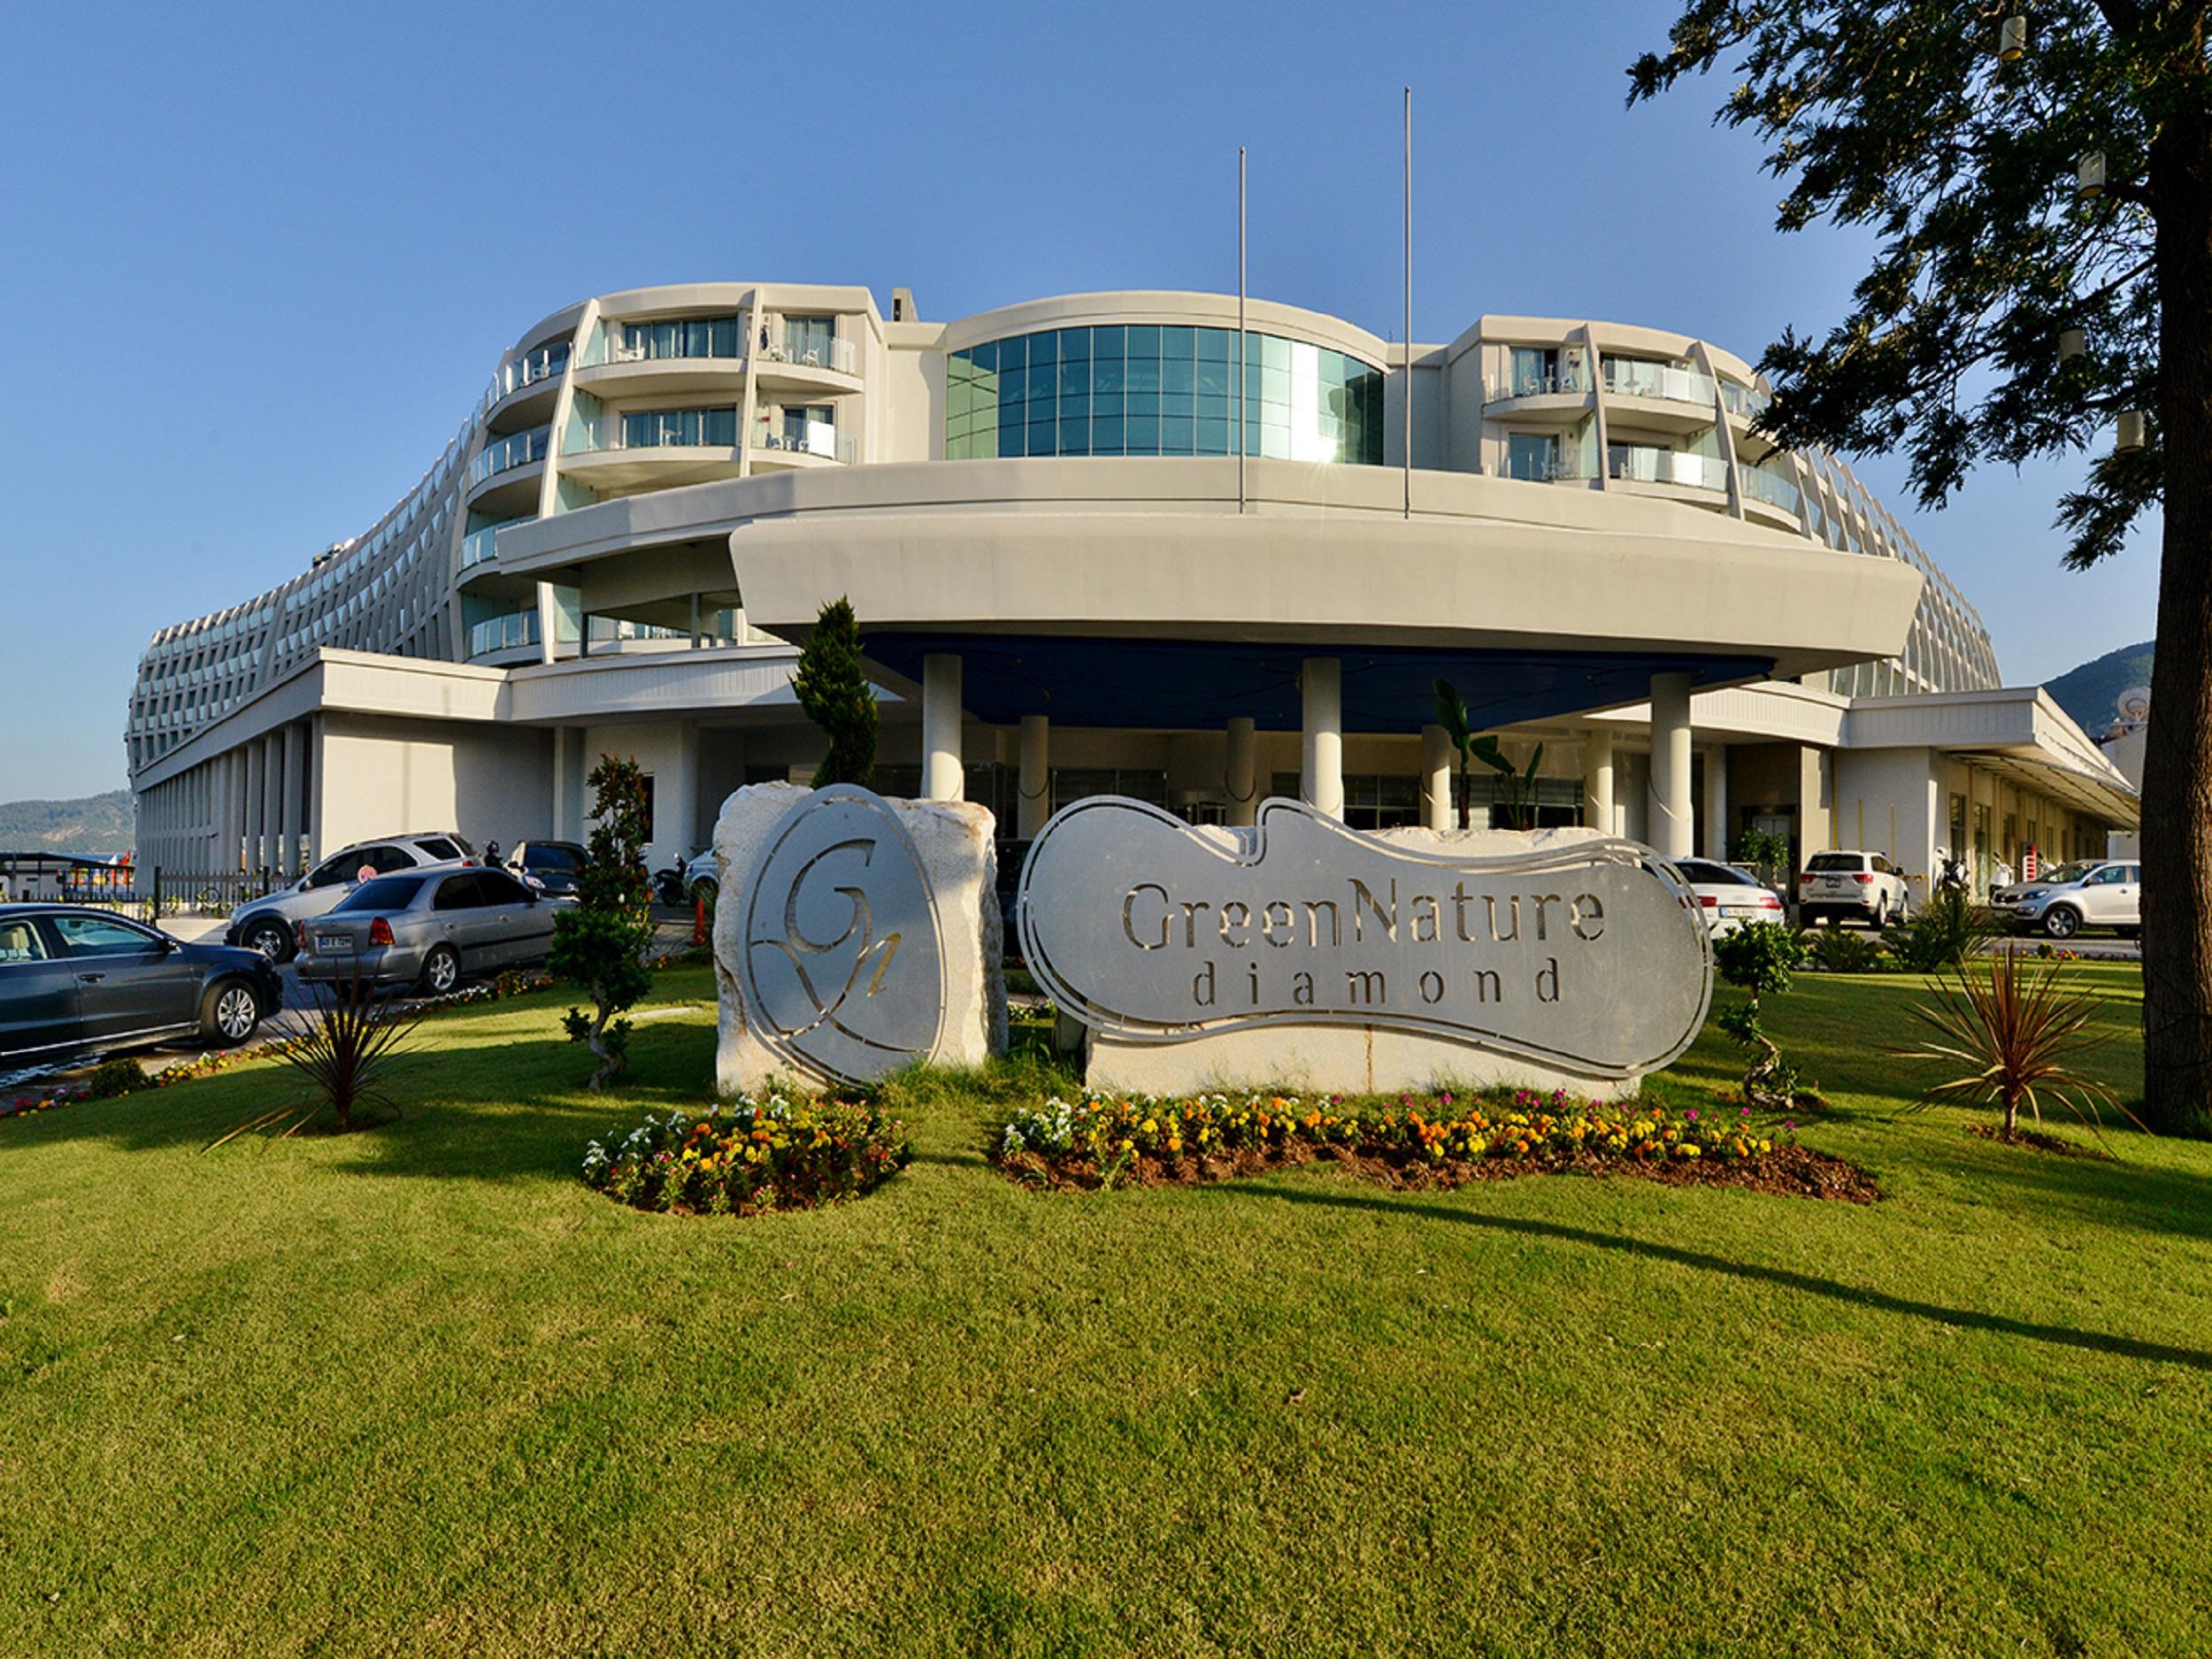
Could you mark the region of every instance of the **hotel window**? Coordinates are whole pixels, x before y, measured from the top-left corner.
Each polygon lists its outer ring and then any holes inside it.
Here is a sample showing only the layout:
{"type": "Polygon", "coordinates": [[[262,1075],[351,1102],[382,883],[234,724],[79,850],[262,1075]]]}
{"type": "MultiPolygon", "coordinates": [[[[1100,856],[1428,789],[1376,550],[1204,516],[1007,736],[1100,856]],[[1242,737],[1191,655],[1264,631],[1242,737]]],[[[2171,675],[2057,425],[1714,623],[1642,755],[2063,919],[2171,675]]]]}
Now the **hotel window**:
{"type": "Polygon", "coordinates": [[[833,357],[833,342],[835,335],[835,318],[827,316],[811,317],[787,316],[785,322],[785,345],[793,362],[830,365],[833,357]]]}
{"type": "Polygon", "coordinates": [[[1559,389],[1558,373],[1559,354],[1555,348],[1516,347],[1511,348],[1510,375],[1508,396],[1519,397],[1552,392],[1559,389]]]}
{"type": "Polygon", "coordinates": [[[1508,435],[1508,477],[1530,481],[1548,481],[1554,478],[1558,472],[1559,443],[1556,434],[1514,433],[1508,435]]]}

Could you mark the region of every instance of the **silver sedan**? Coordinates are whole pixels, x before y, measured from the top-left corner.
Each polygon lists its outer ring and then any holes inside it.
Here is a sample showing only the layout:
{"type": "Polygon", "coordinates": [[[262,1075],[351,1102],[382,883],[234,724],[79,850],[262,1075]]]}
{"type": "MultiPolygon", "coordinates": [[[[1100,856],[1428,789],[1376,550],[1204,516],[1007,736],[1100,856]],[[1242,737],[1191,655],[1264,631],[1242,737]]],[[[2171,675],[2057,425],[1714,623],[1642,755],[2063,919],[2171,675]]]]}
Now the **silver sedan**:
{"type": "Polygon", "coordinates": [[[452,991],[465,975],[541,961],[549,951],[557,906],[500,869],[462,868],[385,875],[365,883],[330,912],[300,924],[300,972],[304,980],[327,982],[360,979],[369,983],[413,985],[434,996],[452,991]]]}

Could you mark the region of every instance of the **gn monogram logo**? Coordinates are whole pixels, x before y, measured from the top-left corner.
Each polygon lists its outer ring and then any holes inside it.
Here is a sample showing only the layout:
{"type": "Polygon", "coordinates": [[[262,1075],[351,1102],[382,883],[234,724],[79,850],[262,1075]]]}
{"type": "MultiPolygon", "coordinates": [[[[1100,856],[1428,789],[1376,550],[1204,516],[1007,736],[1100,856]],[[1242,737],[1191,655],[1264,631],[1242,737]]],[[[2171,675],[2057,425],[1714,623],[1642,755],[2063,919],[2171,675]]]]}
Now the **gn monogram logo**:
{"type": "Polygon", "coordinates": [[[945,969],[935,898],[912,840],[885,801],[868,790],[840,784],[813,792],[792,809],[772,832],[740,902],[743,946],[740,979],[749,1021],[763,1041],[803,1073],[833,1080],[869,1081],[933,1050],[943,1017],[945,969]]]}

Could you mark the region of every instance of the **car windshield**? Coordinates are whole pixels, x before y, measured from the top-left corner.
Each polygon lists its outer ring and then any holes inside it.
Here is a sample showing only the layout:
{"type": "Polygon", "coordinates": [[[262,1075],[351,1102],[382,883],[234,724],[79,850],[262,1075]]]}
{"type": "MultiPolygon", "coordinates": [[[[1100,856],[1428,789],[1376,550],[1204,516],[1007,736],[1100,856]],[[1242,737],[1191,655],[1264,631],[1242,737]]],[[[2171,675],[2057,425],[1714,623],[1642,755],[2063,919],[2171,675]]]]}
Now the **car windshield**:
{"type": "Polygon", "coordinates": [[[1863,855],[1841,853],[1827,853],[1815,856],[1807,865],[1809,871],[1817,872],[1862,872],[1866,867],[1863,855]]]}
{"type": "Polygon", "coordinates": [[[2037,883],[2061,885],[2071,884],[2078,881],[2093,867],[2086,862],[2074,862],[2050,867],[2039,872],[2036,879],[2037,883]]]}
{"type": "Polygon", "coordinates": [[[525,849],[524,864],[528,869],[573,872],[579,868],[579,861],[573,853],[565,848],[547,845],[534,845],[525,849]]]}
{"type": "Polygon", "coordinates": [[[380,877],[363,885],[335,907],[335,912],[391,911],[405,909],[414,899],[424,885],[426,878],[415,875],[391,875],[380,877]]]}
{"type": "Polygon", "coordinates": [[[1739,885],[1755,887],[1760,885],[1747,875],[1724,865],[1701,860],[1678,860],[1678,867],[1693,883],[1706,885],[1739,885]]]}

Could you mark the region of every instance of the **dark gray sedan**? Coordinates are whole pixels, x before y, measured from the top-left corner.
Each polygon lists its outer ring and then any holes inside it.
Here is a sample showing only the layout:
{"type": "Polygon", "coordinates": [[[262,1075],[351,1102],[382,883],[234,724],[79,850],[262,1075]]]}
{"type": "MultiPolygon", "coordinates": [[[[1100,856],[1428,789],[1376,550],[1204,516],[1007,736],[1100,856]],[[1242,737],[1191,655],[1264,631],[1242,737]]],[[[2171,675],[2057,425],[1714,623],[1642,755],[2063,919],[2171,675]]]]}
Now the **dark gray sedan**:
{"type": "Polygon", "coordinates": [[[557,906],[502,870],[461,868],[382,875],[363,885],[327,914],[300,923],[300,973],[308,981],[335,982],[359,979],[368,983],[411,985],[432,995],[452,991],[465,976],[543,960],[549,950],[557,906]]]}
{"type": "Polygon", "coordinates": [[[282,988],[274,967],[257,953],[219,945],[188,944],[154,929],[104,910],[68,905],[0,904],[0,1052],[19,1062],[43,1062],[152,1043],[194,1033],[219,1047],[242,1042],[282,1004],[282,988]]]}

